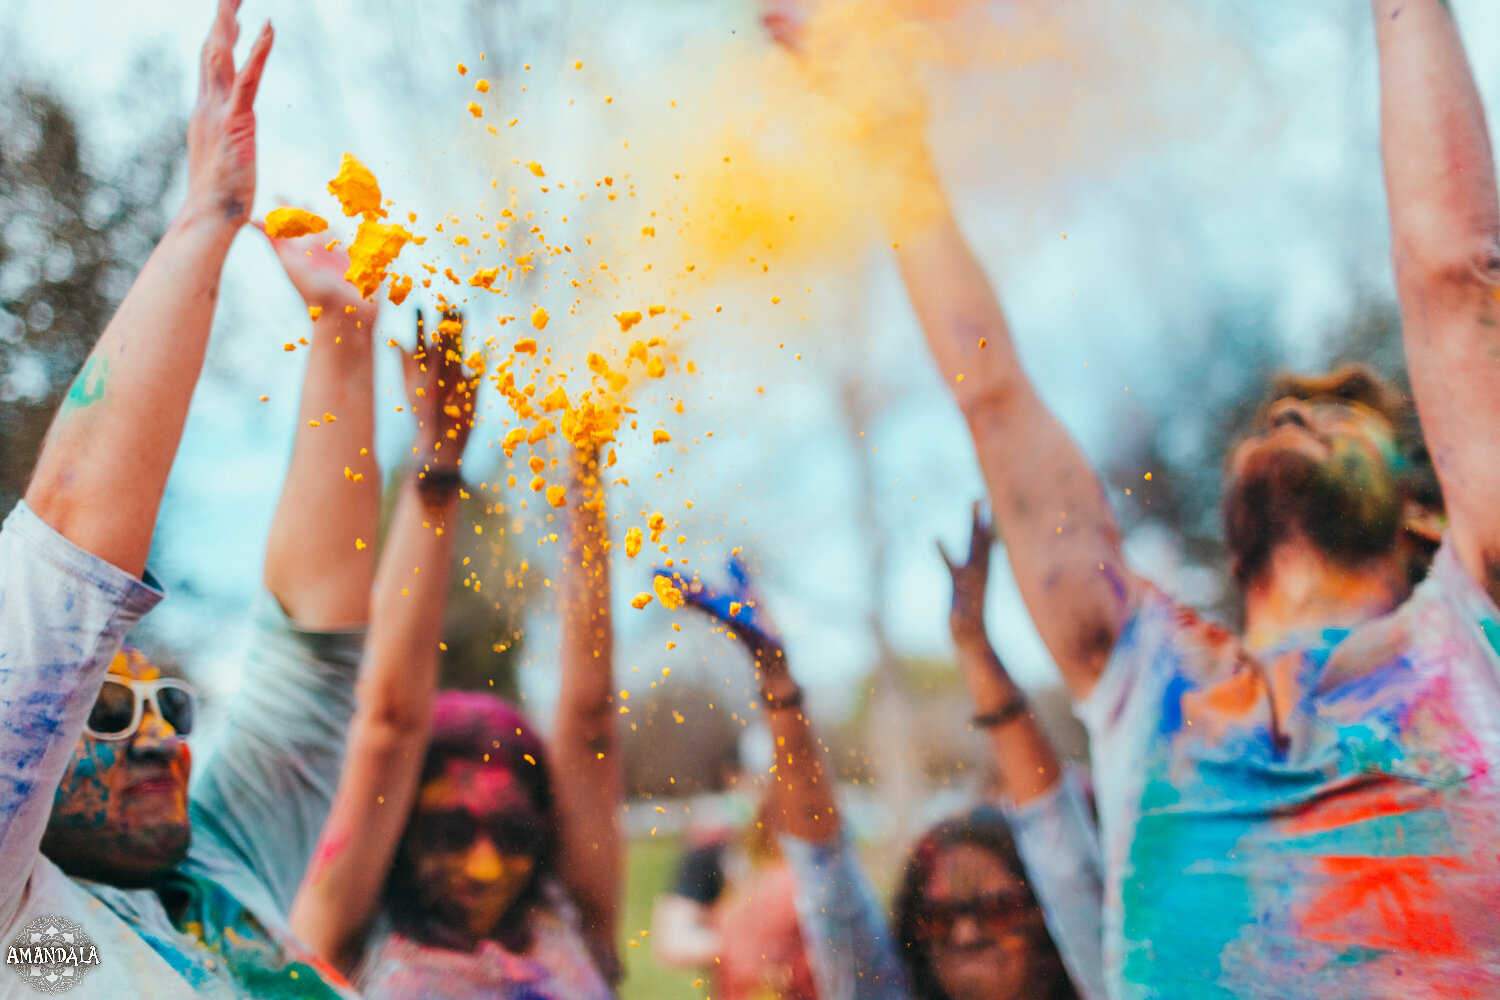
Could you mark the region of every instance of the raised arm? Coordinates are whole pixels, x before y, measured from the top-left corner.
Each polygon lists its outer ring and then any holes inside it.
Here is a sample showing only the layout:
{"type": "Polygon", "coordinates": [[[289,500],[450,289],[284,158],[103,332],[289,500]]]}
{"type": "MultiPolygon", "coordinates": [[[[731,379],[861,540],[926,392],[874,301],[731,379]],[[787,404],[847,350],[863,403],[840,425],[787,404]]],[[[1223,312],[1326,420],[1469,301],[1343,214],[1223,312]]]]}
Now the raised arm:
{"type": "Polygon", "coordinates": [[[1061,778],[1062,767],[1048,738],[1028,706],[1024,693],[1009,675],[989,641],[984,625],[984,609],[994,529],[976,502],[967,561],[956,564],[939,545],[939,552],[953,579],[953,599],[950,624],[961,674],[975,708],[974,723],[987,732],[1002,786],[1009,799],[1021,808],[1053,789],[1061,778]]]}
{"type": "Polygon", "coordinates": [[[760,693],[759,703],[776,748],[772,775],[772,815],[778,818],[783,852],[797,877],[798,915],[820,997],[826,1000],[908,1000],[911,994],[875,891],[846,838],[835,795],[834,776],[823,767],[825,754],[802,707],[802,691],[790,672],[783,645],[738,560],[730,562],[732,585],[720,594],[705,588],[700,580],[678,581],[688,603],[722,624],[752,657],[760,693]]]}
{"type": "Polygon", "coordinates": [[[1021,367],[999,302],[966,242],[932,171],[920,168],[909,180],[912,203],[926,206],[921,215],[894,233],[901,272],[930,348],[969,426],[998,525],[1027,608],[1075,698],[1087,697],[1099,677],[1117,639],[1136,582],[1120,554],[1120,532],[1097,477],[1066,430],[1042,402],[1021,367]]]}
{"type": "Polygon", "coordinates": [[[820,841],[837,836],[842,830],[831,778],[825,777],[822,756],[809,720],[802,711],[802,691],[791,673],[782,644],[741,563],[734,559],[730,564],[733,583],[721,593],[705,587],[700,579],[685,580],[659,569],[657,574],[679,586],[688,604],[723,625],[752,658],[760,693],[759,704],[776,746],[773,779],[773,814],[779,818],[781,831],[803,840],[820,841]]]}
{"type": "Polygon", "coordinates": [[[1408,369],[1426,439],[1439,475],[1457,554],[1469,571],[1500,601],[1500,451],[1493,434],[1500,418],[1500,204],[1484,113],[1450,5],[1446,0],[1377,0],[1373,3],[1380,57],[1383,149],[1397,287],[1400,294],[1408,369]]]}
{"type": "Polygon", "coordinates": [[[975,723],[987,731],[1006,800],[1005,812],[1034,893],[1042,908],[1047,926],[1080,997],[1090,1000],[1105,998],[1102,945],[1103,877],[1097,827],[1078,782],[1064,772],[1060,760],[1020,689],[1010,677],[986,637],[983,613],[993,535],[991,526],[976,503],[967,562],[956,563],[938,548],[953,578],[953,602],[950,623],[962,675],[975,707],[975,723]]]}
{"type": "Polygon", "coordinates": [[[375,569],[374,541],[378,526],[381,480],[374,454],[373,328],[377,318],[377,305],[364,301],[343,276],[348,266],[347,255],[328,251],[318,237],[271,241],[283,267],[307,306],[321,311],[313,325],[292,456],[267,543],[264,574],[266,587],[290,618],[306,629],[326,629],[362,624],[369,619],[371,585],[375,569]]]}
{"type": "Polygon", "coordinates": [[[612,982],[619,979],[616,933],[622,901],[623,849],[618,816],[624,796],[623,765],[613,693],[613,645],[609,545],[603,480],[597,450],[580,446],[570,456],[571,483],[567,489],[569,550],[560,585],[560,690],[552,755],[556,771],[556,803],[560,829],[559,870],[581,913],[584,934],[600,971],[612,982]]]}
{"type": "Polygon", "coordinates": [[[199,96],[188,127],[188,196],[83,366],[54,419],[25,498],[29,507],[45,522],[75,544],[136,577],[143,573],[159,506],[206,349],[222,268],[231,241],[247,217],[255,192],[255,123],[253,104],[273,37],[268,21],[240,70],[235,70],[232,50],[238,34],[238,0],[220,0],[215,21],[202,50],[199,96]]]}
{"type": "Polygon", "coordinates": [[[426,344],[420,325],[416,355],[405,357],[409,398],[418,419],[418,459],[407,473],[379,567],[370,632],[358,687],[357,708],[349,729],[343,774],[317,849],[291,910],[292,929],[313,951],[347,974],[357,968],[366,934],[378,909],[386,878],[414,803],[431,724],[431,709],[437,682],[441,633],[447,601],[460,486],[459,461],[473,420],[472,386],[463,373],[457,344],[426,344]]]}
{"type": "Polygon", "coordinates": [[[271,893],[276,908],[286,911],[306,870],[338,784],[370,596],[373,544],[378,522],[380,474],[369,448],[373,442],[373,374],[371,328],[376,314],[342,278],[346,264],[313,239],[272,242],[286,272],[307,305],[323,309],[314,327],[291,461],[273,524],[266,559],[267,596],[257,606],[242,662],[245,681],[229,709],[213,753],[197,767],[193,789],[194,816],[206,832],[196,837],[194,855],[207,861],[215,842],[227,846],[271,893]]]}

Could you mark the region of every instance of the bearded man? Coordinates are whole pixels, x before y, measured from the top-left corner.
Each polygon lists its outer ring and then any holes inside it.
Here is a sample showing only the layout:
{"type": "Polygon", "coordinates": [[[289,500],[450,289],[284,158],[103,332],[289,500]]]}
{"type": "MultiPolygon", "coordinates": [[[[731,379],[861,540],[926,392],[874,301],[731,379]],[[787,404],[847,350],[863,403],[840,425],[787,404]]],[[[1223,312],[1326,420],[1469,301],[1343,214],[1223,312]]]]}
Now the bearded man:
{"type": "Polygon", "coordinates": [[[1002,313],[934,180],[921,164],[905,201],[926,213],[894,231],[903,275],[934,354],[966,417],[1022,596],[1090,728],[1106,867],[1105,952],[1110,991],[1117,997],[1500,996],[1500,665],[1500,211],[1484,116],[1450,6],[1442,0],[1373,0],[1381,64],[1385,164],[1409,376],[1441,494],[1422,473],[1420,439],[1405,429],[1400,396],[1364,368],[1281,382],[1224,467],[1225,532],[1244,600],[1243,635],[1206,622],[1134,573],[1121,555],[1119,530],[1095,474],[1022,372],[1002,313]],[[1436,519],[1441,545],[1427,571],[1426,535],[1436,519]]]}

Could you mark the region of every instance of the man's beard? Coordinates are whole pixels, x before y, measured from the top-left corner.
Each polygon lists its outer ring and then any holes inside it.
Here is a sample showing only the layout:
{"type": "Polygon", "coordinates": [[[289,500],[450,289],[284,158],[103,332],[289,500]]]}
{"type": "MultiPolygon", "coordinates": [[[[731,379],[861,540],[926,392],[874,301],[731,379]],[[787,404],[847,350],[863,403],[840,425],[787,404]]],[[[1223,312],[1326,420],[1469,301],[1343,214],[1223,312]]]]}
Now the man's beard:
{"type": "Polygon", "coordinates": [[[186,859],[191,841],[191,825],[185,820],[179,822],[166,822],[146,830],[129,831],[75,828],[55,823],[48,827],[41,845],[42,852],[68,875],[92,880],[127,889],[148,887],[158,878],[174,869],[186,859]]]}
{"type": "Polygon", "coordinates": [[[1336,458],[1322,461],[1300,452],[1276,448],[1252,455],[1240,475],[1226,484],[1223,512],[1226,541],[1232,555],[1234,576],[1243,586],[1266,567],[1277,544],[1301,534],[1329,559],[1344,566],[1355,566],[1391,551],[1397,541],[1401,514],[1400,498],[1388,469],[1375,469],[1366,459],[1341,461],[1336,458]]]}

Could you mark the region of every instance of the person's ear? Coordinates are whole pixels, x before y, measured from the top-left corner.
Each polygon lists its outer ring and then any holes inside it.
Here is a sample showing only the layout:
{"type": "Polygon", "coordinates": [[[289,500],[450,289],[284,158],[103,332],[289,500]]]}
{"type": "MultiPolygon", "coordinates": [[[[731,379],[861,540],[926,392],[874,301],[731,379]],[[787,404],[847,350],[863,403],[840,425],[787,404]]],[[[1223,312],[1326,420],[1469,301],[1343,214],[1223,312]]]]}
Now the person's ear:
{"type": "Polygon", "coordinates": [[[1404,498],[1401,520],[1402,530],[1409,535],[1436,546],[1440,543],[1447,526],[1447,518],[1445,512],[1420,503],[1410,498],[1404,498]]]}

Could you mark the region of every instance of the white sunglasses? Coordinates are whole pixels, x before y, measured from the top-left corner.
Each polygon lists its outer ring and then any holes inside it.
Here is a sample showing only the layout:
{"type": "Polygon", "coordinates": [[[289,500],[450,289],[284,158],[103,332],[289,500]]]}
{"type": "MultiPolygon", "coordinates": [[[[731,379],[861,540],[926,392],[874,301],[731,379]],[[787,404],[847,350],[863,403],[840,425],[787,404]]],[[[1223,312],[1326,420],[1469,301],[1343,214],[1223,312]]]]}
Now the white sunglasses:
{"type": "Polygon", "coordinates": [[[105,680],[84,727],[85,734],[99,740],[116,741],[129,739],[138,731],[147,705],[180,736],[192,734],[195,722],[197,697],[193,688],[185,682],[170,678],[151,680],[138,680],[109,676],[105,680]]]}

